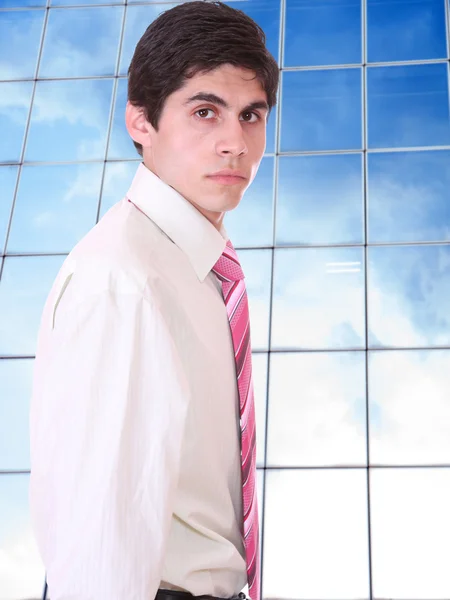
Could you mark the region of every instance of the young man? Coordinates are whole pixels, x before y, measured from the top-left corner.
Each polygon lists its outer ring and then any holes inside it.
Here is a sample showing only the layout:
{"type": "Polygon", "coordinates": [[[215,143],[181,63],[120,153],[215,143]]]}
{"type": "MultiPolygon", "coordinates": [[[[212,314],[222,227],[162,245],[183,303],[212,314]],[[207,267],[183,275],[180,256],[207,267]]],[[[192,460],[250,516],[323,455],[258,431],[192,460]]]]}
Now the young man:
{"type": "Polygon", "coordinates": [[[166,600],[196,596],[234,598],[248,584],[252,600],[259,597],[258,522],[255,493],[255,430],[247,299],[242,271],[222,224],[224,214],[238,205],[244,192],[254,178],[264,151],[267,114],[275,103],[279,69],[265,47],[264,34],[248,16],[219,2],[188,2],[163,13],[148,29],[138,44],[129,71],[129,100],[126,111],[127,129],[143,159],[126,197],[112,208],[68,256],[52,288],[44,310],[38,344],[31,414],[31,505],[33,524],[46,570],[50,600],[166,600]]]}

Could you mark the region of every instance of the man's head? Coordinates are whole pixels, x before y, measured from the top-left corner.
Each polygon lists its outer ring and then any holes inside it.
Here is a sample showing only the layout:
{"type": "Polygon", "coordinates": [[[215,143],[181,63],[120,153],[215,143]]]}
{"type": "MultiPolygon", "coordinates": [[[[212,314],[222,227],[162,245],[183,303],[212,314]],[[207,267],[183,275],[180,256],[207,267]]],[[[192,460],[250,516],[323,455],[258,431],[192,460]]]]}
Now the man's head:
{"type": "Polygon", "coordinates": [[[265,132],[268,113],[275,104],[279,73],[276,62],[265,47],[265,37],[260,27],[242,12],[219,2],[195,1],[181,4],[159,16],[148,28],[137,45],[128,73],[128,101],[126,119],[128,130],[147,167],[196,206],[211,220],[218,214],[234,208],[255,176],[265,148],[265,132]],[[227,176],[228,172],[236,173],[240,178],[233,179],[227,176]]]}

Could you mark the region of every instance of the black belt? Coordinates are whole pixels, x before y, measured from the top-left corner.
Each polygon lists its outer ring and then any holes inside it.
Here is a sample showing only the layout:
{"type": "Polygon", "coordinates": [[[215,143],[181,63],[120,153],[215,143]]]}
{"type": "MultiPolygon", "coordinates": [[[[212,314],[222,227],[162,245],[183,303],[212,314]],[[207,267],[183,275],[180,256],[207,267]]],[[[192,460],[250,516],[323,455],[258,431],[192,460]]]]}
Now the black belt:
{"type": "MultiPolygon", "coordinates": [[[[205,595],[195,596],[188,592],[172,590],[159,589],[156,595],[155,600],[225,600],[222,598],[218,598],[214,596],[210,595],[205,595]]],[[[228,600],[246,600],[246,596],[242,591],[237,596],[233,596],[228,600]]]]}

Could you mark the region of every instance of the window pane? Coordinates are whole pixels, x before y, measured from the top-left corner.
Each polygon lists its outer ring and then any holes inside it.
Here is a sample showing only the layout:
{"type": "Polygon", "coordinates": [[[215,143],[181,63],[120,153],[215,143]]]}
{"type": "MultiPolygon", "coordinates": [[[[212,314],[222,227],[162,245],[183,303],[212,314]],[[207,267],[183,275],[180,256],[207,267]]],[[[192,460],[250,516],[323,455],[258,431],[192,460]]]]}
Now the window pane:
{"type": "Polygon", "coordinates": [[[363,201],[362,158],[360,154],[343,155],[280,157],[279,164],[277,206],[277,221],[276,244],[322,244],[363,243],[363,201]]]}
{"type": "Polygon", "coordinates": [[[116,4],[123,4],[125,0],[50,0],[50,4],[53,6],[82,5],[91,5],[96,4],[94,5],[109,4],[107,5],[116,4]]]}
{"type": "Polygon", "coordinates": [[[135,159],[139,157],[138,153],[128,132],[125,125],[125,112],[127,100],[127,79],[119,79],[117,83],[114,116],[108,150],[108,159],[135,159]]]}
{"type": "Polygon", "coordinates": [[[363,250],[358,248],[321,248],[319,249],[281,249],[275,251],[275,267],[272,330],[272,347],[281,349],[310,348],[358,348],[364,346],[364,275],[363,250]]]}
{"type": "Polygon", "coordinates": [[[140,162],[126,162],[108,163],[106,164],[101,203],[100,218],[115,204],[124,198],[130,187],[140,162]]]}
{"type": "Polygon", "coordinates": [[[413,347],[444,346],[450,344],[450,315],[447,304],[450,288],[450,246],[442,245],[430,246],[374,247],[369,249],[368,303],[369,309],[369,344],[373,347],[413,347]]]}
{"type": "Polygon", "coordinates": [[[225,227],[235,247],[262,246],[271,246],[273,242],[273,193],[274,157],[265,157],[262,161],[257,175],[254,181],[246,192],[238,207],[226,214],[225,227]]]}
{"type": "Polygon", "coordinates": [[[264,492],[263,494],[264,486],[264,470],[258,468],[257,473],[257,495],[259,511],[259,531],[260,529],[259,544],[260,550],[261,552],[262,540],[262,533],[263,525],[262,520],[264,500],[264,492]]]}
{"type": "MultiPolygon", "coordinates": [[[[33,360],[11,360],[1,359],[0,364],[0,412],[1,416],[0,423],[0,470],[24,470],[30,468],[29,447],[29,405],[32,387],[32,376],[33,360]]],[[[1,564],[0,566],[0,580],[1,578],[1,564]]]]}
{"type": "Polygon", "coordinates": [[[103,165],[99,163],[90,165],[23,166],[12,222],[7,252],[69,252],[87,231],[95,225],[99,200],[103,165]],[[45,194],[37,193],[37,190],[45,190],[45,194]]]}
{"type": "Polygon", "coordinates": [[[1,8],[9,8],[30,7],[45,7],[48,0],[1,0],[1,8]]]}
{"type": "Polygon", "coordinates": [[[5,259],[0,287],[0,354],[7,355],[33,355],[35,351],[37,334],[45,301],[58,272],[64,260],[65,256],[51,256],[49,257],[11,257],[5,259]]]}
{"type": "Polygon", "coordinates": [[[372,464],[450,464],[450,406],[448,400],[448,392],[450,388],[450,351],[442,350],[429,350],[425,351],[404,351],[370,352],[369,369],[370,456],[372,464]]]}
{"type": "Polygon", "coordinates": [[[238,250],[239,257],[246,279],[246,287],[248,292],[251,330],[251,341],[253,350],[264,350],[268,349],[269,316],[272,256],[272,250],[238,250]]]}
{"type": "Polygon", "coordinates": [[[267,403],[267,375],[268,355],[264,353],[254,353],[252,356],[252,370],[254,386],[256,419],[257,443],[257,466],[264,466],[265,448],[266,407],[267,403]]]}
{"type": "Polygon", "coordinates": [[[6,234],[9,222],[17,175],[18,167],[10,167],[4,166],[0,168],[0,253],[3,252],[6,234]]]}
{"type": "Polygon", "coordinates": [[[416,60],[442,58],[446,58],[445,0],[395,0],[368,0],[367,10],[368,42],[368,57],[370,62],[416,60]]]}
{"type": "Polygon", "coordinates": [[[115,75],[119,40],[124,10],[120,7],[107,7],[103,8],[78,8],[62,10],[50,10],[39,73],[39,77],[72,77],[98,75],[115,75]]]}
{"type": "Polygon", "coordinates": [[[273,466],[307,466],[366,465],[365,353],[331,353],[271,354],[269,423],[268,438],[268,465],[273,466]]]}
{"type": "Polygon", "coordinates": [[[422,152],[368,153],[368,184],[369,200],[368,204],[369,236],[370,242],[403,241],[444,241],[450,239],[450,230],[448,225],[450,221],[450,151],[426,151],[422,152]]]}
{"type": "Polygon", "coordinates": [[[45,12],[41,11],[5,11],[0,13],[0,57],[9,58],[0,62],[0,79],[11,79],[30,78],[34,77],[45,12]]]}
{"type": "Polygon", "coordinates": [[[25,156],[27,161],[66,161],[96,159],[104,159],[107,130],[109,119],[113,80],[105,79],[103,80],[40,81],[37,84],[32,113],[30,129],[25,156]]]}
{"type": "Polygon", "coordinates": [[[0,478],[0,553],[2,557],[1,572],[1,598],[7,600],[22,600],[26,598],[41,598],[44,584],[45,571],[38,552],[34,536],[32,532],[29,512],[28,493],[29,475],[6,475],[2,474],[0,478]]]}
{"type": "Polygon", "coordinates": [[[368,566],[367,482],[364,470],[310,470],[306,471],[266,471],[266,497],[264,551],[263,598],[295,598],[299,600],[360,600],[369,598],[368,566]]]}
{"type": "Polygon", "coordinates": [[[0,83],[0,130],[2,134],[0,137],[0,162],[20,162],[21,153],[26,123],[29,112],[32,89],[33,85],[32,82],[12,82],[10,83],[0,83]]]}
{"type": "Polygon", "coordinates": [[[253,19],[263,30],[266,36],[266,45],[269,51],[277,62],[279,57],[279,42],[280,20],[280,0],[253,0],[245,2],[239,0],[226,3],[236,9],[241,10],[253,19]]]}
{"type": "Polygon", "coordinates": [[[307,151],[357,149],[361,148],[361,124],[362,120],[361,105],[361,69],[340,69],[293,72],[284,72],[282,79],[282,104],[281,151],[307,151]]]}
{"type": "Polygon", "coordinates": [[[387,67],[372,67],[367,70],[368,92],[368,121],[369,147],[374,148],[425,146],[450,144],[449,96],[448,87],[448,69],[446,64],[430,64],[387,67]]]}
{"type": "Polygon", "coordinates": [[[362,63],[361,51],[361,0],[288,0],[286,4],[286,25],[284,58],[285,66],[291,67],[300,66],[362,63]]]}
{"type": "Polygon", "coordinates": [[[126,75],[136,46],[142,36],[149,25],[163,12],[175,6],[174,4],[165,4],[151,5],[144,6],[131,6],[127,8],[125,20],[125,26],[121,54],[119,73],[121,75],[126,75]]]}
{"type": "Polygon", "coordinates": [[[378,469],[371,472],[371,525],[373,589],[375,598],[389,598],[414,600],[419,599],[445,599],[450,597],[450,581],[448,575],[448,566],[450,559],[450,548],[448,542],[450,535],[450,471],[446,469],[378,469]]]}

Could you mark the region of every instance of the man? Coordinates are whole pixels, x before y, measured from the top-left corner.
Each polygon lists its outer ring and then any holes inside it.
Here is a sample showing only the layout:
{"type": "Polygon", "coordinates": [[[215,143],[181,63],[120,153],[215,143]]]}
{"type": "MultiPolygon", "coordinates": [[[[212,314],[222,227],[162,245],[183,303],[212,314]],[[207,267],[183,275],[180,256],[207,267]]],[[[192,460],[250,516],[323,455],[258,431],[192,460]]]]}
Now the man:
{"type": "Polygon", "coordinates": [[[31,414],[31,506],[33,525],[46,570],[50,600],[166,600],[196,596],[235,598],[247,583],[252,600],[259,597],[258,526],[255,492],[255,435],[248,311],[245,283],[238,259],[222,225],[224,214],[237,206],[256,173],[264,151],[267,112],[274,106],[278,81],[278,67],[266,49],[263,32],[247,15],[218,2],[189,2],[163,13],[147,30],[137,46],[129,71],[129,100],[126,111],[126,127],[143,159],[125,199],[116,204],[67,257],[45,305],[38,342],[31,414]]]}

